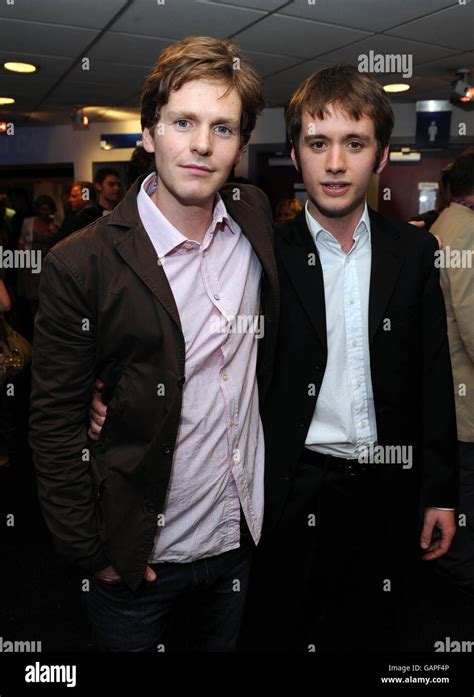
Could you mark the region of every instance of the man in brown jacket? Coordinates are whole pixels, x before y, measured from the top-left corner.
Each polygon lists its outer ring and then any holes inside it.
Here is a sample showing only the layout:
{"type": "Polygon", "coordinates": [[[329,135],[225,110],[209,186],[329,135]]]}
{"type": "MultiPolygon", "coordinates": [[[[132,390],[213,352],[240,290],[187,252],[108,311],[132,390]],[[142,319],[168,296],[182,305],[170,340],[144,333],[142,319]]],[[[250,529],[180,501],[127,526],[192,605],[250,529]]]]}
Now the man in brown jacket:
{"type": "Polygon", "coordinates": [[[177,605],[187,597],[193,632],[179,645],[192,649],[226,651],[234,649],[244,604],[253,545],[260,540],[263,516],[263,431],[258,409],[270,379],[278,313],[277,273],[272,244],[271,212],[265,195],[255,187],[224,185],[239,160],[263,105],[261,80],[231,42],[192,36],[165,49],[143,87],[142,108],[144,148],[154,153],[157,172],[138,179],[114,211],[54,247],[44,264],[39,311],[35,327],[30,434],[43,513],[60,553],[90,572],[88,607],[99,649],[117,651],[156,651],[168,646],[167,628],[177,605]],[[102,434],[96,443],[87,440],[87,415],[95,377],[103,379],[108,412],[102,434]]]}

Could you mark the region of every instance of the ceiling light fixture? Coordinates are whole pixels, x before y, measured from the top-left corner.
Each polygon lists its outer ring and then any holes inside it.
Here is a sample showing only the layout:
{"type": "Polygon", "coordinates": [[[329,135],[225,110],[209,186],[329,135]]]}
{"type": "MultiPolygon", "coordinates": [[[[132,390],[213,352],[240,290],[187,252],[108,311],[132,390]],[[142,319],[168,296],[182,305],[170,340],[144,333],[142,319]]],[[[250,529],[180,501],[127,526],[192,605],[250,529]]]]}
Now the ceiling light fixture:
{"type": "Polygon", "coordinates": [[[407,91],[411,88],[409,84],[405,83],[395,83],[393,84],[388,84],[383,87],[383,89],[387,92],[392,93],[403,92],[407,91]]]}
{"type": "Polygon", "coordinates": [[[2,65],[7,70],[12,72],[23,73],[33,73],[37,71],[37,66],[28,63],[16,62],[7,62],[2,65]]]}

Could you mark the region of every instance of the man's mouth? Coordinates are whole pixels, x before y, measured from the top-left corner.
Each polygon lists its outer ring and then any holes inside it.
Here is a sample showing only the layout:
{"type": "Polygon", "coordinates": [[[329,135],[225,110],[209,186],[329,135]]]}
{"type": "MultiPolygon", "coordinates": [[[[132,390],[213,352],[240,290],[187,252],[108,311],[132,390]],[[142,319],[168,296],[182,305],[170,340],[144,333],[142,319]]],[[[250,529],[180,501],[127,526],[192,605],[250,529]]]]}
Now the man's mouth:
{"type": "Polygon", "coordinates": [[[194,164],[192,163],[187,165],[183,165],[184,168],[188,169],[210,173],[214,171],[209,168],[205,166],[194,164]]]}
{"type": "Polygon", "coordinates": [[[347,192],[350,185],[348,182],[323,182],[321,185],[324,191],[329,195],[333,196],[342,195],[347,192]]]}

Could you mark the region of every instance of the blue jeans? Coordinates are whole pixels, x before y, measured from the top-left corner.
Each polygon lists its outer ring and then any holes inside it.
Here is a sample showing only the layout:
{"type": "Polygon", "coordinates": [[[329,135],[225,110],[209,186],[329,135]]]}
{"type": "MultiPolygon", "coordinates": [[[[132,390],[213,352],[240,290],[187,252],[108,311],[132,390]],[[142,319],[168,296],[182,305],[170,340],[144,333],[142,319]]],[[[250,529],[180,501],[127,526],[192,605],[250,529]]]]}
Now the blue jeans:
{"type": "Polygon", "coordinates": [[[90,591],[85,594],[88,615],[92,624],[96,648],[100,651],[114,651],[135,652],[180,650],[228,652],[234,650],[242,618],[248,583],[254,543],[244,534],[239,548],[222,554],[188,563],[158,563],[149,565],[158,574],[154,582],[143,580],[138,589],[134,592],[122,582],[105,582],[94,575],[90,576],[90,591]]]}

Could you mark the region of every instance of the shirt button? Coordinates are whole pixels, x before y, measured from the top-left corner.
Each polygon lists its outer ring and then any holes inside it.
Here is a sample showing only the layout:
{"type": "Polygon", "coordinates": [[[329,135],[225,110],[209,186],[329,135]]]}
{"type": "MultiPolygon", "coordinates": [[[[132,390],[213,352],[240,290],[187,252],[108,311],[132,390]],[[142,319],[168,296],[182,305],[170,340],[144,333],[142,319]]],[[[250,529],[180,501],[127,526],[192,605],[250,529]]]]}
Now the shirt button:
{"type": "Polygon", "coordinates": [[[192,249],[193,245],[189,242],[186,242],[184,245],[185,248],[189,250],[192,249]]]}
{"type": "Polygon", "coordinates": [[[365,427],[367,425],[366,421],[362,421],[360,424],[361,427],[365,427]]]}
{"type": "Polygon", "coordinates": [[[230,419],[229,424],[230,428],[231,427],[235,425],[235,421],[232,419],[230,419]]]}
{"type": "Polygon", "coordinates": [[[218,300],[216,301],[220,300],[220,295],[218,294],[214,294],[214,296],[213,296],[215,300],[218,300]]]}
{"type": "Polygon", "coordinates": [[[354,303],[354,299],[350,298],[352,299],[349,299],[349,302],[352,306],[354,303]]]}
{"type": "Polygon", "coordinates": [[[357,340],[354,340],[352,343],[352,344],[355,348],[358,344],[357,340]]]}
{"type": "Polygon", "coordinates": [[[226,381],[228,380],[228,375],[227,373],[223,373],[222,376],[223,380],[226,381]]]}

